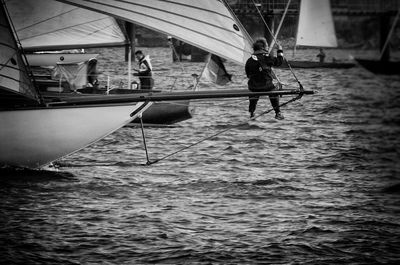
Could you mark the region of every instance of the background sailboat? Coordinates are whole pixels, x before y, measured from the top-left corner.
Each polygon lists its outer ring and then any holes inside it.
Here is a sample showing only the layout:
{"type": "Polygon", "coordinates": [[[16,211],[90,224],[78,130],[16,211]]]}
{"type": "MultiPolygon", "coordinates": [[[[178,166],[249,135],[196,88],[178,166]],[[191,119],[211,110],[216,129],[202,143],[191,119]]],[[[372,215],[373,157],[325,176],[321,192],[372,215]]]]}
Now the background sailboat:
{"type": "Polygon", "coordinates": [[[400,9],[399,9],[395,18],[394,19],[393,23],[380,52],[380,56],[379,60],[374,60],[363,58],[356,58],[356,61],[368,70],[374,73],[380,74],[393,75],[400,75],[400,61],[396,61],[390,60],[390,41],[395,31],[395,28],[399,20],[400,14],[400,9]]]}
{"type": "MultiPolygon", "coordinates": [[[[294,54],[297,46],[302,46],[322,48],[335,48],[338,46],[330,4],[330,0],[301,0],[298,25],[296,39],[296,43],[294,47],[294,54]]],[[[316,60],[309,61],[289,60],[291,67],[298,68],[349,68],[355,66],[355,64],[351,62],[320,62],[316,60]]],[[[285,67],[285,63],[284,65],[281,67],[285,67]]]]}

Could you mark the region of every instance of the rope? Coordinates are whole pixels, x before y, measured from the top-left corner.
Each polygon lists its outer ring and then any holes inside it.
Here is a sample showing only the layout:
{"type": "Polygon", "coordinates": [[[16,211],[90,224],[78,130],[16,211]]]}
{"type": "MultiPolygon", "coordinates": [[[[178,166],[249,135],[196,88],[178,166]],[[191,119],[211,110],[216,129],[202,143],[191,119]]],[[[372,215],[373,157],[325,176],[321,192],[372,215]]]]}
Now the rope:
{"type": "MultiPolygon", "coordinates": [[[[204,138],[200,140],[171,153],[153,161],[150,161],[148,157],[147,148],[145,143],[147,161],[146,165],[151,165],[166,159],[179,153],[183,151],[201,143],[205,141],[213,138],[219,135],[232,129],[240,127],[245,125],[249,123],[245,122],[230,127],[217,132],[204,138]]],[[[288,104],[297,100],[301,99],[303,95],[302,91],[304,90],[300,89],[300,94],[295,97],[279,105],[279,107],[282,107],[288,104]]],[[[266,114],[269,113],[275,109],[272,108],[252,118],[252,120],[253,120],[266,114]]],[[[144,133],[142,130],[142,134],[144,138],[144,133]]],[[[142,129],[143,131],[143,126],[142,129]]]]}
{"type": "Polygon", "coordinates": [[[391,37],[392,36],[398,20],[400,15],[400,7],[399,9],[393,23],[391,28],[388,34],[380,55],[380,60],[382,60],[385,50],[390,41],[391,37]]]}
{"type": "Polygon", "coordinates": [[[139,114],[138,118],[140,119],[141,129],[143,141],[145,149],[147,162],[146,164],[149,165],[151,163],[149,159],[148,151],[146,141],[144,130],[143,120],[142,118],[142,114],[139,114]]]}
{"type": "MultiPolygon", "coordinates": [[[[276,38],[270,29],[261,12],[257,6],[254,0],[252,0],[253,3],[257,11],[262,19],[263,22],[265,26],[273,38],[273,40],[275,43],[279,43],[278,42],[276,38]]],[[[289,69],[294,77],[298,83],[300,87],[301,92],[302,91],[304,90],[302,85],[297,77],[294,72],[291,66],[286,58],[287,57],[283,57],[288,66],[289,69]]],[[[278,81],[279,83],[279,80],[278,81]]]]}
{"type": "MultiPolygon", "coordinates": [[[[287,13],[288,9],[290,5],[291,0],[288,0],[287,4],[286,5],[285,9],[279,24],[275,34],[274,39],[276,39],[280,31],[282,25],[287,13]]],[[[276,41],[272,41],[272,42],[269,48],[269,52],[271,52],[275,43],[278,44],[276,41]]]]}

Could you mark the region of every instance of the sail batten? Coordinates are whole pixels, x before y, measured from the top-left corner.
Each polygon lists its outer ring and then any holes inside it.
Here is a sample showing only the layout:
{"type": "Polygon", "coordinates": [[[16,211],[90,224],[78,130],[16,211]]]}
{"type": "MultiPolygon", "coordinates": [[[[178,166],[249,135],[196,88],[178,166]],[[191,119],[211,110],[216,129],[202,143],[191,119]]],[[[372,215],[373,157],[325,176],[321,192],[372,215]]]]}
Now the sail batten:
{"type": "Polygon", "coordinates": [[[335,31],[331,8],[330,4],[330,0],[301,0],[299,20],[296,41],[296,45],[319,47],[338,47],[335,31]]]}
{"type": "Polygon", "coordinates": [[[222,1],[214,0],[191,1],[187,0],[171,1],[149,0],[145,1],[141,0],[121,1],[115,0],[57,0],[57,1],[98,12],[125,20],[173,37],[227,59],[243,65],[251,54],[251,43],[245,30],[231,14],[222,1]]]}

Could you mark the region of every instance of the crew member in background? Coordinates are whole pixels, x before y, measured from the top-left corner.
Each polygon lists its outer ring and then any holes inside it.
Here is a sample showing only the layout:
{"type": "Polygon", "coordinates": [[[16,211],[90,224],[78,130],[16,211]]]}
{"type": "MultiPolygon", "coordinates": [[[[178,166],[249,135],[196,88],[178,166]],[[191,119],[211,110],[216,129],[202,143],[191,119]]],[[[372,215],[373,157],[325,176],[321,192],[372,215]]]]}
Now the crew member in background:
{"type": "Polygon", "coordinates": [[[319,62],[322,63],[325,61],[326,54],[324,52],[322,48],[320,48],[319,51],[320,51],[319,54],[318,53],[316,57],[320,58],[319,59],[319,62]]]}
{"type": "Polygon", "coordinates": [[[141,50],[139,50],[135,52],[135,56],[138,61],[138,65],[139,69],[133,69],[138,72],[133,74],[134,76],[138,76],[140,81],[140,89],[152,89],[154,84],[154,81],[152,77],[152,66],[150,62],[150,59],[148,55],[145,56],[141,50]]]}
{"type": "MultiPolygon", "coordinates": [[[[254,52],[250,58],[247,61],[245,65],[245,71],[248,78],[248,89],[253,92],[271,91],[276,89],[273,83],[273,77],[274,75],[271,68],[273,66],[280,66],[283,61],[283,53],[281,45],[278,47],[277,56],[275,57],[269,54],[267,44],[265,39],[259,39],[254,42],[253,47],[254,52]]],[[[270,96],[270,101],[273,108],[275,112],[275,118],[281,120],[285,117],[281,114],[279,104],[279,96],[270,96]]],[[[253,118],[259,98],[259,96],[250,96],[249,99],[249,106],[250,118],[253,118]]]]}

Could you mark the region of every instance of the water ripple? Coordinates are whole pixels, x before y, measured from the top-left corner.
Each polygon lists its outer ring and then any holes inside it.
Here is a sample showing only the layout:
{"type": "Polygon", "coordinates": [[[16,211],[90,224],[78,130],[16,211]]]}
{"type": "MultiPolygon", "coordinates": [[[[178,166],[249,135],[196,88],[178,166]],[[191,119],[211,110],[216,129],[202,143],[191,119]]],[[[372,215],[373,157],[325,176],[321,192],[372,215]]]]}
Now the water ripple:
{"type": "MultiPolygon", "coordinates": [[[[315,89],[318,93],[314,96],[308,96],[282,109],[286,119],[277,122],[271,112],[252,121],[248,120],[247,99],[230,101],[220,100],[191,102],[196,109],[193,119],[168,127],[145,127],[150,160],[155,161],[194,143],[198,144],[148,166],[140,130],[132,127],[123,128],[95,144],[57,162],[56,168],[35,171],[11,168],[0,168],[0,255],[4,264],[340,264],[394,264],[399,260],[400,198],[400,138],[399,77],[377,77],[358,68],[343,71],[326,69],[309,70],[299,69],[295,71],[305,87],[315,89]],[[220,131],[226,132],[210,137],[220,131]]],[[[161,75],[180,74],[181,68],[172,63],[164,64],[170,56],[170,50],[162,48],[144,48],[154,59],[156,83],[171,87],[170,80],[161,75]]],[[[103,75],[112,73],[122,76],[125,69],[123,49],[105,49],[99,60],[103,75]]],[[[227,67],[234,75],[234,85],[245,85],[246,79],[242,68],[228,62],[227,67]]],[[[269,99],[261,98],[257,109],[258,113],[270,108],[269,99]]],[[[185,64],[189,72],[201,71],[203,64],[185,64]]],[[[283,80],[294,81],[288,70],[277,70],[283,80]]],[[[207,84],[199,89],[217,89],[207,84]]],[[[308,56],[313,50],[301,51],[308,56]]]]}

